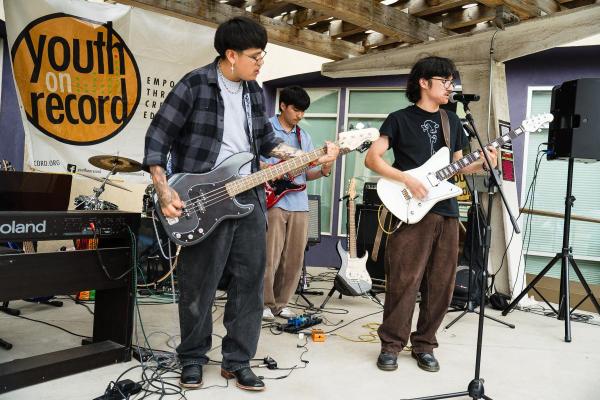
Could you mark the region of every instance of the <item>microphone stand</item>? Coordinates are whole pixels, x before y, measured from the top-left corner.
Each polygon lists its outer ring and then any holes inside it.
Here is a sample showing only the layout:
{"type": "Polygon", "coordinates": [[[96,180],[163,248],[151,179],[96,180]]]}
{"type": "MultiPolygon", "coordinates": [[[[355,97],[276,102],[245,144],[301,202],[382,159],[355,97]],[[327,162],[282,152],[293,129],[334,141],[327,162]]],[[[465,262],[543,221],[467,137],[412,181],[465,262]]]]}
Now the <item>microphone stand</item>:
{"type": "Polygon", "coordinates": [[[509,209],[507,201],[501,188],[498,172],[492,166],[489,157],[484,150],[484,146],[475,124],[474,119],[468,106],[469,101],[463,100],[463,104],[467,120],[481,149],[480,153],[483,155],[485,164],[490,174],[490,178],[488,181],[488,197],[487,214],[484,238],[484,259],[481,277],[480,308],[478,326],[475,372],[473,380],[469,383],[467,391],[443,394],[425,397],[415,398],[410,400],[424,400],[443,399],[466,396],[470,397],[474,400],[482,399],[493,400],[484,393],[484,380],[480,378],[481,353],[482,347],[483,330],[485,313],[485,288],[487,284],[487,271],[491,238],[491,217],[492,213],[494,186],[500,194],[510,218],[513,228],[516,233],[520,233],[516,220],[509,209]]]}

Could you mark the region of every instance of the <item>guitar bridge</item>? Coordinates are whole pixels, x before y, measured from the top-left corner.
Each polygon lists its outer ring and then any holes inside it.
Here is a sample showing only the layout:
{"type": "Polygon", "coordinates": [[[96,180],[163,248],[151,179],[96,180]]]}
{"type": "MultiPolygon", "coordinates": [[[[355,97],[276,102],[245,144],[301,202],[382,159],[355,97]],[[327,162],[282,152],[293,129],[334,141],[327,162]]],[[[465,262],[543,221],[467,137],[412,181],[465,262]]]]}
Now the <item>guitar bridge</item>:
{"type": "Polygon", "coordinates": [[[412,197],[408,190],[407,189],[403,189],[401,192],[405,200],[409,201],[412,197]]]}

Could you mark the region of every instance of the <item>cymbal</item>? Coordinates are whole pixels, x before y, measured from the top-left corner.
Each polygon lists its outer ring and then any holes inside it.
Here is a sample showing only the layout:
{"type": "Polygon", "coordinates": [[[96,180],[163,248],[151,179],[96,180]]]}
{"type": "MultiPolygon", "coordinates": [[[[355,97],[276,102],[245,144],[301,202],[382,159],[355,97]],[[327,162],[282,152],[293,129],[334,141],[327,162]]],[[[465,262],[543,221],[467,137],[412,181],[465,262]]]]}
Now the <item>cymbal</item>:
{"type": "Polygon", "coordinates": [[[98,156],[94,156],[88,159],[89,163],[98,168],[110,171],[118,172],[136,172],[142,170],[142,164],[134,160],[120,156],[106,155],[100,155],[98,156]]]}
{"type": "MultiPolygon", "coordinates": [[[[95,180],[99,182],[105,182],[104,178],[100,178],[92,175],[81,172],[76,172],[77,175],[79,175],[95,180]]],[[[125,187],[118,184],[114,183],[109,180],[106,180],[106,184],[115,187],[131,192],[131,190],[125,187]]]]}

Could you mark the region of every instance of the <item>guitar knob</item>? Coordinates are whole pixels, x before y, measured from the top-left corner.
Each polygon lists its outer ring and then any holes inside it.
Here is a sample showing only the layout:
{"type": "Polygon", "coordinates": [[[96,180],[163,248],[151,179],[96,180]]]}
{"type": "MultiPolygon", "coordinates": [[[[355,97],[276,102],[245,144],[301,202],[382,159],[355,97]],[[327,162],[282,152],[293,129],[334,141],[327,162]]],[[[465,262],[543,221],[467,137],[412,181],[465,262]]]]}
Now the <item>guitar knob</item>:
{"type": "Polygon", "coordinates": [[[199,228],[201,229],[198,229],[198,233],[201,234],[205,233],[204,232],[203,228],[199,228]]]}
{"type": "Polygon", "coordinates": [[[179,239],[181,238],[181,234],[177,233],[176,232],[175,236],[178,240],[179,239]]]}
{"type": "Polygon", "coordinates": [[[193,239],[193,235],[192,234],[188,234],[187,237],[190,241],[191,240],[193,239]]]}

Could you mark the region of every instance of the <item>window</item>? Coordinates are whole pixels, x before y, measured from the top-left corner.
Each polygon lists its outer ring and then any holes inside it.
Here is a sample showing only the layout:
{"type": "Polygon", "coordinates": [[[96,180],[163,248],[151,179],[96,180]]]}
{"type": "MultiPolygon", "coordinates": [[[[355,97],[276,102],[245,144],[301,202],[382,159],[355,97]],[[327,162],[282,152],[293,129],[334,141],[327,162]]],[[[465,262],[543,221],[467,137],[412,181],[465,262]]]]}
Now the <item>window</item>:
{"type": "MultiPolygon", "coordinates": [[[[529,134],[527,138],[526,152],[527,164],[524,171],[526,185],[522,191],[522,203],[524,207],[564,214],[568,163],[565,159],[548,161],[544,156],[540,164],[535,191],[534,204],[530,200],[524,205],[525,198],[533,178],[536,157],[538,149],[545,150],[549,131],[543,128],[542,131],[529,134]]],[[[526,251],[527,266],[526,273],[538,274],[562,247],[564,219],[542,216],[522,214],[521,218],[524,227],[528,217],[531,219],[524,237],[524,251],[526,251]]],[[[600,224],[571,220],[570,241],[576,261],[589,284],[600,284],[600,224]]],[[[600,166],[598,163],[587,163],[575,162],[572,193],[576,200],[571,214],[600,218],[600,181],[597,177],[600,166]]],[[[551,87],[530,87],[528,92],[528,110],[527,117],[550,111],[551,87]]],[[[545,276],[560,277],[560,261],[545,276]]],[[[576,281],[578,280],[574,273],[569,276],[576,281]]]]}
{"type": "MultiPolygon", "coordinates": [[[[311,98],[311,105],[306,111],[303,119],[299,124],[311,137],[315,148],[322,146],[326,141],[335,141],[336,139],[338,122],[337,121],[339,104],[339,89],[305,89],[311,98]]],[[[330,178],[326,178],[314,180],[307,183],[307,193],[312,194],[319,195],[321,200],[321,233],[326,234],[331,234],[332,230],[332,209],[335,168],[330,178]]],[[[279,113],[277,100],[276,105],[276,114],[279,113]]]]}
{"type": "MultiPolygon", "coordinates": [[[[374,90],[358,89],[350,89],[348,98],[345,130],[370,127],[380,128],[388,114],[399,109],[407,107],[410,103],[406,97],[403,90],[393,89],[374,90]]],[[[356,192],[359,197],[355,203],[362,203],[362,195],[364,182],[376,182],[379,176],[364,166],[364,160],[366,153],[352,152],[344,156],[343,165],[343,181],[340,186],[340,198],[346,194],[350,179],[354,176],[356,183],[356,192]]],[[[346,204],[342,202],[339,206],[340,224],[337,231],[341,234],[347,234],[347,217],[346,204]]],[[[391,165],[393,161],[393,152],[388,150],[384,157],[391,165]]]]}

